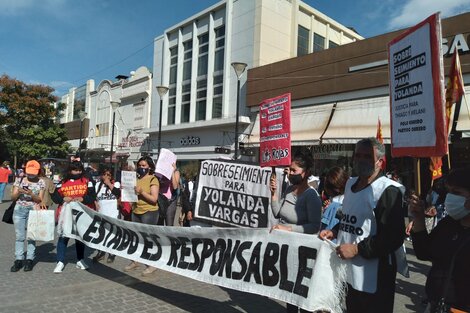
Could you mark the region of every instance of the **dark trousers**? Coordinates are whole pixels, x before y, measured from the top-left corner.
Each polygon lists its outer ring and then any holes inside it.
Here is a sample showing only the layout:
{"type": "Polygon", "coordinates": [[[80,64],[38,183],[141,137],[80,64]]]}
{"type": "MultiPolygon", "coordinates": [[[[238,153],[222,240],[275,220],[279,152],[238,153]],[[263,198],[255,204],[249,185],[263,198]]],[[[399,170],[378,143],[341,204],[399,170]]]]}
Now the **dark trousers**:
{"type": "MultiPolygon", "coordinates": [[[[66,250],[69,239],[68,237],[60,237],[58,238],[57,247],[57,261],[60,262],[58,261],[65,263],[64,261],[65,261],[66,250]]],[[[85,246],[81,241],[77,240],[75,240],[76,253],[77,257],[77,261],[79,261],[83,259],[84,258],[84,254],[85,246]]]]}
{"type": "Polygon", "coordinates": [[[387,264],[379,264],[382,262],[379,262],[377,290],[375,293],[367,293],[353,289],[348,283],[348,290],[346,300],[346,305],[348,313],[393,313],[396,272],[392,267],[387,264]]]}

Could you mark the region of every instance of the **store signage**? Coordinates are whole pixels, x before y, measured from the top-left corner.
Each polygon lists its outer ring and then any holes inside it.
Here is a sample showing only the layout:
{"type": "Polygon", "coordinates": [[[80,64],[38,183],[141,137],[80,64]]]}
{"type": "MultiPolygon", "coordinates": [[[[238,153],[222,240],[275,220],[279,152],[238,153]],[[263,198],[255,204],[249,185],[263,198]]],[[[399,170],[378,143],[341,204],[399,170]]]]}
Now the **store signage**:
{"type": "Polygon", "coordinates": [[[391,41],[388,46],[389,63],[390,109],[392,157],[408,156],[416,157],[444,156],[447,152],[447,136],[445,130],[444,109],[445,103],[441,29],[440,16],[436,13],[391,41]]]}
{"type": "Polygon", "coordinates": [[[456,34],[454,37],[449,40],[447,38],[443,38],[442,41],[442,50],[443,55],[447,57],[453,55],[457,49],[459,52],[459,54],[463,54],[469,52],[470,50],[468,43],[469,42],[470,34],[466,39],[464,35],[460,33],[461,34],[456,34]]]}
{"type": "Polygon", "coordinates": [[[182,137],[180,140],[180,144],[184,146],[191,145],[199,145],[200,143],[200,137],[194,136],[188,136],[186,137],[182,137]]]}
{"type": "Polygon", "coordinates": [[[141,147],[143,143],[144,140],[145,139],[137,136],[130,136],[128,137],[122,137],[121,142],[118,146],[121,148],[134,147],[141,147]]]}

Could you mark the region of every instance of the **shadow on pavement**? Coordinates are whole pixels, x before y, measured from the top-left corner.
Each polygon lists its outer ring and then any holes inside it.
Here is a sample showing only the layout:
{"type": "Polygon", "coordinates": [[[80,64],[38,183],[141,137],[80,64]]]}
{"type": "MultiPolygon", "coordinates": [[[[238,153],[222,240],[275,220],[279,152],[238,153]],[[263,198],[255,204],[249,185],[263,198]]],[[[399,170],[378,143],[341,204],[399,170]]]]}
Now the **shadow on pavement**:
{"type": "Polygon", "coordinates": [[[206,313],[209,306],[211,312],[240,313],[239,307],[248,312],[261,312],[260,308],[264,312],[284,312],[285,308],[278,303],[266,297],[241,292],[229,289],[223,288],[230,296],[231,299],[223,302],[211,299],[211,295],[207,293],[207,297],[198,296],[161,287],[137,278],[100,263],[95,263],[89,272],[101,277],[126,286],[133,289],[159,299],[183,310],[190,312],[201,313],[206,313]]]}

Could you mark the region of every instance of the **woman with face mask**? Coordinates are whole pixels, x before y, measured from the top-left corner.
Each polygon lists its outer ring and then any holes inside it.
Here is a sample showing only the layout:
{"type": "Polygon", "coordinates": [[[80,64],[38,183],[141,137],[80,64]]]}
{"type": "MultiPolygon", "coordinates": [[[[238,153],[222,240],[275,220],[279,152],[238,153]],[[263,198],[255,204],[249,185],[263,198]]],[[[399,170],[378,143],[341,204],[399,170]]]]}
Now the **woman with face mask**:
{"type": "Polygon", "coordinates": [[[26,229],[30,210],[41,209],[40,203],[41,203],[44,195],[44,191],[46,187],[44,181],[39,178],[40,165],[36,160],[32,160],[27,162],[25,170],[26,173],[24,177],[17,178],[13,186],[12,193],[12,200],[17,201],[13,214],[13,219],[15,230],[16,239],[15,244],[15,260],[13,265],[10,270],[13,272],[18,272],[24,265],[24,271],[31,271],[33,267],[33,262],[35,255],[35,241],[32,240],[26,240],[26,229]],[[24,262],[25,240],[27,242],[26,259],[24,262]]]}
{"type": "Polygon", "coordinates": [[[448,216],[444,217],[428,235],[425,226],[425,203],[415,194],[410,201],[409,210],[414,216],[414,222],[411,234],[416,255],[419,259],[431,261],[432,266],[426,280],[426,293],[430,302],[430,312],[434,312],[440,302],[445,302],[447,306],[466,312],[470,312],[470,299],[469,295],[470,285],[470,168],[456,169],[449,173],[446,183],[448,192],[444,203],[448,216]]]}
{"type": "MultiPolygon", "coordinates": [[[[132,211],[132,222],[155,225],[157,225],[159,218],[159,209],[157,203],[159,192],[159,184],[158,180],[154,175],[155,167],[154,163],[150,157],[146,156],[138,160],[136,172],[137,172],[137,183],[135,188],[135,192],[138,197],[138,201],[134,205],[132,211]]],[[[133,261],[123,269],[126,271],[130,271],[139,268],[140,264],[134,261],[133,261]]],[[[142,272],[142,276],[151,275],[156,269],[156,268],[149,266],[142,272]]]]}
{"type": "MultiPolygon", "coordinates": [[[[277,183],[275,175],[271,177],[270,185],[271,193],[271,206],[274,216],[279,219],[279,224],[273,226],[271,230],[279,230],[310,234],[316,233],[320,230],[321,220],[321,201],[317,191],[308,185],[308,177],[312,175],[311,170],[313,166],[313,161],[311,157],[307,155],[302,155],[294,157],[289,168],[288,175],[290,186],[288,186],[284,196],[278,200],[277,183]]],[[[298,312],[299,308],[288,303],[286,306],[288,313],[298,312]]],[[[300,309],[300,312],[307,312],[307,311],[300,309]]]]}
{"type": "MultiPolygon", "coordinates": [[[[94,189],[93,183],[84,176],[84,171],[83,164],[78,161],[72,161],[69,166],[66,174],[60,184],[58,184],[52,196],[52,200],[59,205],[56,211],[56,218],[58,221],[63,206],[65,203],[76,202],[80,202],[94,209],[94,202],[96,197],[94,189]]],[[[69,239],[68,237],[59,236],[57,244],[57,263],[53,273],[62,273],[65,266],[66,251],[69,239]]],[[[85,244],[78,240],[75,240],[76,255],[77,257],[76,268],[83,270],[85,270],[89,267],[85,261],[84,250],[85,252],[85,244]]]]}
{"type": "Polygon", "coordinates": [[[333,229],[339,222],[341,218],[342,214],[341,209],[344,197],[344,193],[347,180],[348,181],[349,177],[348,173],[341,167],[332,167],[328,172],[325,178],[324,183],[324,190],[328,196],[330,201],[325,210],[322,217],[322,224],[321,229],[333,229]]]}

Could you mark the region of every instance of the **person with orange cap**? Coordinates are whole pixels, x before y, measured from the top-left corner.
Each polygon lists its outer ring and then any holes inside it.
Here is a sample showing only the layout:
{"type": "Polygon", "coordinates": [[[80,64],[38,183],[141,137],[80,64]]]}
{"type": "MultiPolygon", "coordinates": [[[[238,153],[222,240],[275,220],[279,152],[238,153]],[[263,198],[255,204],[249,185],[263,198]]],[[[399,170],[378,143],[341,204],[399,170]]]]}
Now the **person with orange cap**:
{"type": "Polygon", "coordinates": [[[12,193],[12,200],[16,202],[13,215],[13,219],[15,230],[16,239],[15,244],[15,260],[13,265],[10,270],[13,272],[18,272],[23,266],[25,271],[31,271],[33,267],[33,262],[35,255],[36,244],[34,240],[27,240],[26,259],[24,261],[26,234],[26,228],[30,210],[41,209],[40,203],[42,202],[45,188],[45,183],[38,175],[40,171],[40,165],[36,160],[32,160],[27,162],[25,170],[26,176],[16,179],[13,186],[12,193]]]}

